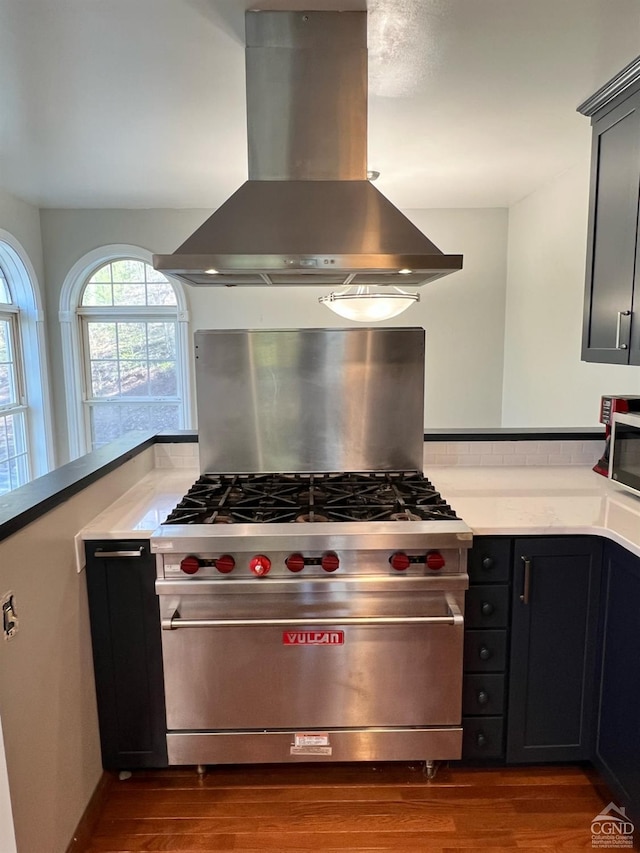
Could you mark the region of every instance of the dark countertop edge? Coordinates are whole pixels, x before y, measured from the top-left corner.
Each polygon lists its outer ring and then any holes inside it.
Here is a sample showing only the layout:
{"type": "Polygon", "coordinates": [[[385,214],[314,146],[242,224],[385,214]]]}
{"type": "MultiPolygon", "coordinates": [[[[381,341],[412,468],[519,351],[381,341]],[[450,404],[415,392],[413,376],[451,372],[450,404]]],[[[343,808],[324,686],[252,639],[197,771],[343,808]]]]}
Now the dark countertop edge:
{"type": "Polygon", "coordinates": [[[197,431],[186,431],[179,432],[165,431],[159,433],[139,432],[130,433],[103,447],[89,453],[29,482],[23,486],[0,497],[0,542],[68,499],[156,443],[174,443],[197,442],[197,431]]]}
{"type": "Polygon", "coordinates": [[[568,427],[550,428],[482,428],[471,430],[463,428],[457,429],[434,429],[424,433],[424,441],[434,442],[479,441],[526,441],[537,440],[542,441],[597,440],[605,438],[604,427],[596,427],[572,428],[568,427]]]}
{"type": "MultiPolygon", "coordinates": [[[[0,542],[16,532],[156,443],[196,443],[198,439],[197,431],[183,431],[141,432],[130,433],[102,448],[91,452],[44,475],[7,494],[0,496],[0,542]]],[[[564,428],[534,429],[530,428],[435,429],[424,434],[424,441],[496,441],[529,440],[596,440],[604,437],[604,429],[595,427],[583,428],[564,428]]]]}
{"type": "Polygon", "coordinates": [[[183,430],[176,432],[168,430],[155,434],[155,443],[169,443],[173,444],[180,443],[198,443],[198,434],[197,430],[183,430]]]}

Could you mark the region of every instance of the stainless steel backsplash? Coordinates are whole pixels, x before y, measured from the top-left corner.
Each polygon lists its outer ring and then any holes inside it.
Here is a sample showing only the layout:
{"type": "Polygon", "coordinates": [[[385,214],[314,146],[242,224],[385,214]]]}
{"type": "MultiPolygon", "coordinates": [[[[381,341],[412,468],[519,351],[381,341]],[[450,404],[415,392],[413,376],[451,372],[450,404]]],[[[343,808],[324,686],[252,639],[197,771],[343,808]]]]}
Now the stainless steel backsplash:
{"type": "Polygon", "coordinates": [[[353,329],[255,330],[202,330],[195,333],[197,404],[201,471],[221,473],[265,472],[310,472],[422,470],[425,334],[422,328],[361,328],[353,329]]]}

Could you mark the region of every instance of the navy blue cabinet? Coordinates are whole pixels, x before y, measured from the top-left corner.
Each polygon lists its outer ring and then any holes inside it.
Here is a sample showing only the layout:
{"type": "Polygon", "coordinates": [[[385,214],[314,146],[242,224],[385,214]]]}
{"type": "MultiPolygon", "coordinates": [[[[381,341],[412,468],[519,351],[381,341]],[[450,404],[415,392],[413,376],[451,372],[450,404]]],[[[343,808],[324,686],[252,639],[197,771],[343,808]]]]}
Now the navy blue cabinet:
{"type": "Polygon", "coordinates": [[[598,709],[595,755],[595,763],[616,795],[636,819],[640,821],[640,559],[613,543],[606,543],[604,555],[603,595],[601,627],[601,666],[599,674],[598,709]]]}
{"type": "Polygon", "coordinates": [[[594,537],[537,538],[514,540],[514,555],[507,739],[506,755],[508,763],[583,760],[592,757],[593,692],[595,676],[602,547],[600,540],[594,537]]]}
{"type": "Polygon", "coordinates": [[[586,287],[584,313],[582,359],[586,361],[622,364],[640,364],[640,327],[637,316],[640,273],[637,257],[639,251],[638,212],[640,172],[640,93],[636,92],[610,111],[594,116],[586,287]]]}
{"type": "Polygon", "coordinates": [[[161,767],[167,765],[165,712],[159,607],[155,589],[155,558],[150,554],[148,541],[138,540],[117,541],[86,542],[86,573],[103,767],[110,770],[161,767]]]}
{"type": "Polygon", "coordinates": [[[504,731],[510,590],[512,540],[508,538],[490,537],[477,537],[469,554],[468,569],[470,584],[465,603],[465,635],[462,709],[463,717],[463,758],[471,760],[504,760],[504,731]]]}

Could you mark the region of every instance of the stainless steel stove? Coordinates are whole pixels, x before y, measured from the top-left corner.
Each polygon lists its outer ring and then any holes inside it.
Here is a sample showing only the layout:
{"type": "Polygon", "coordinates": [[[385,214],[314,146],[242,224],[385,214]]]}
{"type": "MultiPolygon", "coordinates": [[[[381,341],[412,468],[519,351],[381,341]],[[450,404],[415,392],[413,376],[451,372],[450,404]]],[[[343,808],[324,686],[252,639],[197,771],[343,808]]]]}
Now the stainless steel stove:
{"type": "MultiPolygon", "coordinates": [[[[157,558],[157,588],[161,610],[169,762],[173,764],[194,764],[295,761],[424,760],[432,773],[435,760],[460,758],[464,592],[467,587],[466,560],[472,532],[418,469],[273,473],[269,470],[203,473],[151,539],[157,558]]],[[[264,459],[269,466],[286,451],[274,417],[256,421],[248,439],[247,457],[264,459]]],[[[390,440],[386,453],[392,459],[422,458],[422,431],[408,430],[419,440],[398,446],[396,434],[378,421],[371,433],[390,440]]],[[[209,421],[200,436],[202,458],[225,458],[220,433],[209,421]]],[[[393,382],[386,381],[366,393],[385,411],[397,411],[393,382]],[[379,399],[382,385],[390,399],[379,399]]],[[[273,337],[241,338],[242,350],[263,351],[260,360],[274,361],[273,337]]],[[[316,417],[335,411],[326,402],[337,395],[334,386],[314,403],[316,417]]],[[[326,441],[307,451],[307,458],[331,460],[334,455],[326,441]]],[[[238,362],[237,338],[215,338],[220,362],[230,345],[238,362]]],[[[372,447],[361,448],[347,432],[343,440],[357,458],[372,457],[372,447]]],[[[261,399],[254,373],[240,385],[251,390],[252,407],[261,399]]],[[[204,411],[217,411],[229,395],[216,394],[217,407],[208,393],[204,411]]],[[[367,352],[379,345],[379,337],[355,336],[367,352]]],[[[199,391],[207,386],[212,359],[209,353],[199,391]]],[[[376,330],[389,333],[397,360],[397,331],[412,332],[417,330],[376,330]]],[[[304,337],[293,349],[308,364],[304,337]]],[[[242,459],[238,445],[228,441],[230,459],[242,459]]],[[[400,394],[419,393],[421,384],[404,384],[400,394]]],[[[352,346],[352,330],[343,330],[339,343],[352,346]]],[[[290,406],[279,385],[274,395],[285,408],[290,406]]],[[[386,374],[387,356],[375,372],[386,374]]],[[[336,375],[345,376],[345,363],[336,375]]]]}
{"type": "Polygon", "coordinates": [[[326,574],[361,574],[449,576],[464,573],[466,547],[471,533],[426,477],[416,471],[336,474],[278,474],[202,475],[166,519],[153,538],[153,549],[160,554],[159,577],[166,579],[197,575],[198,579],[238,579],[255,577],[321,577],[326,574]]]}

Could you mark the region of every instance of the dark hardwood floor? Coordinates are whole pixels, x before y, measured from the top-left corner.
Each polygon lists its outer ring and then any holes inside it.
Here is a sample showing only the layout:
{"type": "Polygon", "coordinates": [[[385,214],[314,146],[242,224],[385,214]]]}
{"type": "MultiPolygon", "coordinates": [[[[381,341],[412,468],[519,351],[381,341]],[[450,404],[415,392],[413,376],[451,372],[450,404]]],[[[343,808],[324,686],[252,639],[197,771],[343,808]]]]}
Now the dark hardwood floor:
{"type": "Polygon", "coordinates": [[[92,853],[122,853],[126,851],[163,851],[167,853],[201,853],[205,851],[242,851],[246,853],[271,853],[395,851],[405,853],[447,853],[458,850],[538,852],[592,850],[591,821],[612,798],[594,770],[580,766],[543,766],[522,768],[441,766],[434,781],[427,781],[419,764],[300,765],[212,767],[201,780],[193,769],[138,772],[124,782],[114,777],[109,785],[105,803],[86,851],[92,853]]]}

